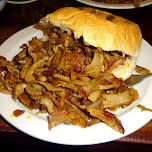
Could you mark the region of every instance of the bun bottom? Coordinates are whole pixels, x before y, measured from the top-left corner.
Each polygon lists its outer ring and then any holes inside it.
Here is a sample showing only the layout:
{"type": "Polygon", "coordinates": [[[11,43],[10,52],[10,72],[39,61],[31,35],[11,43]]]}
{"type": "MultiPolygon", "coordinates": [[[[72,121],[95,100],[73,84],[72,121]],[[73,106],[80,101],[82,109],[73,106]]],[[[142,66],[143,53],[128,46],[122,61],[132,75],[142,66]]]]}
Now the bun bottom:
{"type": "Polygon", "coordinates": [[[136,64],[137,58],[133,57],[129,57],[131,58],[127,58],[127,59],[124,63],[124,65],[120,65],[111,72],[118,78],[122,78],[124,80],[128,79],[130,77],[136,66],[136,64]]]}

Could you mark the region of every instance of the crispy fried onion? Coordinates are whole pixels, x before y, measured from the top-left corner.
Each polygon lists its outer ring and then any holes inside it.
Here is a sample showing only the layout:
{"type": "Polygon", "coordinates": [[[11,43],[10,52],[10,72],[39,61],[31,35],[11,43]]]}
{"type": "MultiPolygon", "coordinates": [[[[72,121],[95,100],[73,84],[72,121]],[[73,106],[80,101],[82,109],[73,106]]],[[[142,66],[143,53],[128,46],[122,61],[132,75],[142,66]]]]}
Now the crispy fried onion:
{"type": "Polygon", "coordinates": [[[30,67],[26,73],[25,78],[25,82],[30,83],[28,82],[33,82],[35,79],[33,75],[35,71],[38,67],[42,67],[44,63],[44,62],[48,60],[48,56],[44,56],[44,57],[35,63],[30,67]]]}
{"type": "Polygon", "coordinates": [[[24,91],[24,90],[27,86],[24,82],[22,83],[18,83],[20,84],[15,85],[14,90],[14,92],[13,97],[15,101],[24,91]]]}
{"type": "Polygon", "coordinates": [[[77,125],[83,128],[93,125],[100,122],[104,122],[112,128],[120,133],[124,133],[124,128],[118,118],[109,111],[120,107],[123,108],[138,99],[138,94],[136,90],[132,88],[128,88],[122,80],[115,77],[111,72],[114,69],[119,65],[122,65],[127,58],[117,51],[111,52],[106,52],[98,48],[93,48],[82,43],[81,40],[77,40],[71,35],[67,33],[64,33],[57,28],[50,29],[45,29],[45,34],[49,35],[45,41],[37,38],[36,37],[29,41],[29,45],[25,44],[21,45],[22,51],[15,56],[12,61],[7,61],[5,57],[0,57],[0,92],[13,95],[14,100],[18,99],[24,105],[31,110],[34,109],[38,109],[42,113],[49,113],[48,120],[49,130],[61,123],[77,125]]]}
{"type": "Polygon", "coordinates": [[[42,97],[40,100],[40,102],[41,104],[46,106],[48,111],[50,114],[54,112],[55,111],[55,107],[53,102],[49,99],[46,97],[42,97]]]}

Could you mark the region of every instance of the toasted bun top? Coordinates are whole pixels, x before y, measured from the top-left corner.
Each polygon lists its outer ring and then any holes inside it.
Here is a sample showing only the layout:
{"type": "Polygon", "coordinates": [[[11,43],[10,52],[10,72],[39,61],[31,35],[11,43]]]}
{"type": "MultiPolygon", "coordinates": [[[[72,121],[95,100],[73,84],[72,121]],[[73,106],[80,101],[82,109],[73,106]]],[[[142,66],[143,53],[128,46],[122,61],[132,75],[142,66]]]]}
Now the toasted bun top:
{"type": "Polygon", "coordinates": [[[59,9],[43,18],[40,22],[44,25],[50,23],[68,32],[73,31],[75,38],[79,38],[82,36],[85,43],[91,45],[95,47],[100,47],[105,51],[109,51],[118,50],[121,52],[131,56],[137,57],[139,53],[140,48],[142,39],[142,36],[141,31],[138,25],[128,20],[123,18],[104,11],[102,11],[92,8],[84,8],[65,7],[60,9],[59,9]]]}

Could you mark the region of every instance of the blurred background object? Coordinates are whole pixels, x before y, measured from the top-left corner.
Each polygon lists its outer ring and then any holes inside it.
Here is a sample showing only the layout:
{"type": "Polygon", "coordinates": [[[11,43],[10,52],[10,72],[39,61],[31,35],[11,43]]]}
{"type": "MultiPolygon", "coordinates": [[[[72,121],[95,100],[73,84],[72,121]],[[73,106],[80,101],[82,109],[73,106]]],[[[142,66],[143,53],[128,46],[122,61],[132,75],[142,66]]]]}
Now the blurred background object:
{"type": "Polygon", "coordinates": [[[7,0],[8,3],[15,4],[23,4],[30,3],[38,0],[7,0]]]}
{"type": "Polygon", "coordinates": [[[0,0],[0,11],[3,9],[6,4],[6,0],[0,0]]]}

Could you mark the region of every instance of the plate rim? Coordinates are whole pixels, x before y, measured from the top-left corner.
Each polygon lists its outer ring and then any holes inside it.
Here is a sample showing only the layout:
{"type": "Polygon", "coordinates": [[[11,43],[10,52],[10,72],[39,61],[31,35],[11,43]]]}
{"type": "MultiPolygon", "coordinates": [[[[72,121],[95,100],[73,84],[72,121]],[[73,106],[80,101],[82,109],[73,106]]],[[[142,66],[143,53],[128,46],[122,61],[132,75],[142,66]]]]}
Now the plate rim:
{"type": "Polygon", "coordinates": [[[25,4],[37,1],[38,0],[29,0],[21,1],[17,1],[7,0],[7,3],[14,4],[25,4]]]}
{"type": "MultiPolygon", "coordinates": [[[[136,8],[132,5],[134,4],[110,4],[99,2],[94,1],[90,0],[75,0],[77,1],[84,4],[92,6],[101,8],[116,9],[134,9],[136,8]]],[[[140,3],[140,7],[144,7],[152,4],[152,1],[150,0],[146,0],[141,2],[140,3]]]]}

